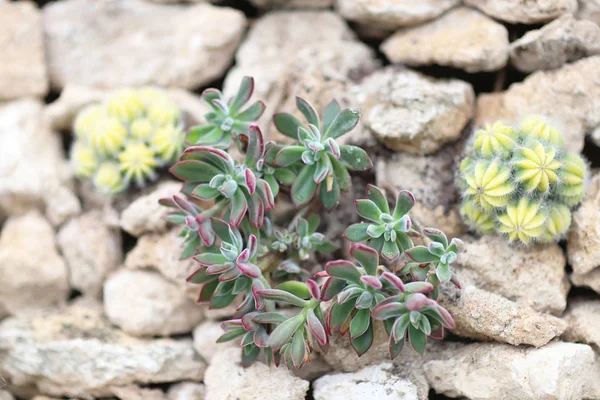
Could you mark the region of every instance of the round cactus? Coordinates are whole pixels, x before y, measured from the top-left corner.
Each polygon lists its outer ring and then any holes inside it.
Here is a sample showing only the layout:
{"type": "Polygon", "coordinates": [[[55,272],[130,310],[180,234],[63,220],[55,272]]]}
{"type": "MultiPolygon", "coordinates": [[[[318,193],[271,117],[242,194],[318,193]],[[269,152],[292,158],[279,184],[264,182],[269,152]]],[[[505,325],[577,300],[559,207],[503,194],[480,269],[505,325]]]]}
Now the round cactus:
{"type": "Polygon", "coordinates": [[[548,124],[541,117],[532,116],[524,118],[517,130],[502,122],[497,122],[475,132],[467,147],[467,155],[461,162],[457,178],[462,197],[460,212],[466,224],[472,229],[482,234],[504,233],[509,240],[527,244],[534,242],[546,243],[558,240],[567,232],[571,223],[571,210],[581,202],[584,196],[588,172],[586,162],[579,154],[566,152],[563,147],[564,138],[560,130],[548,124]]]}
{"type": "Polygon", "coordinates": [[[168,165],[176,161],[184,147],[183,119],[181,112],[175,103],[161,90],[153,88],[129,89],[116,90],[104,102],[88,106],[77,115],[73,127],[75,139],[71,151],[71,162],[77,176],[83,179],[90,179],[98,191],[107,194],[115,194],[128,188],[132,183],[141,186],[157,177],[156,168],[168,165]]]}

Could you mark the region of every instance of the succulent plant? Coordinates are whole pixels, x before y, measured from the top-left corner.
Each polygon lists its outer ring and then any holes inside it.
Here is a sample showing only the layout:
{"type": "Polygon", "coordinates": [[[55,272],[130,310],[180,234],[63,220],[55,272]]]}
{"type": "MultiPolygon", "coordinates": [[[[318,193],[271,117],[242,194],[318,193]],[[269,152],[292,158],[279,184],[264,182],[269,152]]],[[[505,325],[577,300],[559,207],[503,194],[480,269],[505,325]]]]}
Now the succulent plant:
{"type": "Polygon", "coordinates": [[[546,243],[558,240],[568,231],[571,221],[571,210],[579,204],[584,196],[588,173],[586,163],[580,155],[567,152],[563,147],[564,138],[560,130],[547,123],[541,117],[532,116],[524,118],[517,130],[499,121],[475,132],[472,141],[468,144],[467,155],[461,162],[457,179],[462,194],[461,215],[469,227],[482,234],[498,233],[506,235],[509,241],[527,244],[534,242],[546,243]]]}
{"type": "Polygon", "coordinates": [[[133,183],[140,187],[157,178],[156,169],[176,161],[183,149],[184,134],[181,112],[164,91],[152,88],[126,89],[114,91],[102,104],[94,104],[85,108],[77,115],[73,127],[75,138],[70,155],[71,162],[78,178],[91,180],[97,190],[105,194],[115,194],[127,189],[133,183]]]}

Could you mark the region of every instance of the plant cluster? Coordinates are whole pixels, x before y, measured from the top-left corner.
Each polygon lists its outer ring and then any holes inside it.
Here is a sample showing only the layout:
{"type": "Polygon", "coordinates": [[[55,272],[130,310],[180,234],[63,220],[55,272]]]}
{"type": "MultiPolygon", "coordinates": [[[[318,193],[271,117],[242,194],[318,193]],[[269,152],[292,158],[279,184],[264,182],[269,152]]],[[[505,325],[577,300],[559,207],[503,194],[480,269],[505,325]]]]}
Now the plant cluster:
{"type": "Polygon", "coordinates": [[[327,351],[334,330],[346,335],[359,356],[372,346],[376,321],[382,321],[389,336],[390,356],[395,357],[407,342],[422,355],[428,337],[442,338],[445,330],[454,328],[454,320],[437,301],[439,285],[448,282],[458,283],[450,268],[462,246],[459,239],[449,240],[441,231],[431,228],[417,229],[408,214],[416,201],[410,192],[401,190],[392,209],[380,188],[369,185],[366,199],[356,200],[357,211],[367,222],[349,226],[343,236],[353,242],[350,250],[351,260],[333,260],[326,263],[324,269],[314,274],[315,252],[330,258],[336,247],[319,231],[321,209],[332,210],[338,203],[342,192],[350,187],[350,172],[370,168],[372,164],[366,152],[358,147],[338,144],[337,139],[354,128],[360,119],[360,110],[340,107],[334,100],[327,105],[322,116],[305,100],[297,98],[297,107],[307,122],[285,113],[274,115],[274,127],[296,142],[286,145],[264,140],[260,128],[240,120],[239,106],[247,102],[252,91],[252,79],[245,78],[237,95],[228,103],[220,96],[211,100],[221,111],[228,110],[234,128],[228,137],[242,150],[243,159],[236,160],[225,150],[230,147],[221,136],[223,115],[216,112],[206,125],[193,128],[194,142],[213,145],[195,145],[186,149],[171,171],[183,183],[182,194],[160,201],[173,209],[168,221],[182,226],[181,234],[185,243],[182,258],[193,257],[200,267],[187,278],[190,283],[202,284],[198,299],[216,309],[236,304],[234,319],[221,323],[225,332],[218,341],[240,340],[245,365],[259,358],[296,369],[310,360],[315,347],[327,351]],[[275,205],[287,194],[297,209],[293,217],[274,211],[275,205]]]}
{"type": "Polygon", "coordinates": [[[571,223],[571,210],[579,204],[584,197],[588,172],[586,164],[580,155],[565,151],[563,144],[564,139],[561,132],[538,117],[532,116],[524,119],[517,130],[500,121],[477,131],[469,145],[467,157],[463,159],[459,170],[458,181],[462,194],[461,214],[471,228],[482,234],[498,233],[507,235],[509,240],[527,244],[534,242],[546,243],[558,240],[567,232],[571,223]]]}
{"type": "Polygon", "coordinates": [[[183,122],[181,112],[164,91],[150,87],[138,89],[123,89],[113,92],[103,103],[90,105],[79,112],[75,120],[73,129],[75,137],[70,156],[71,162],[78,177],[91,180],[95,188],[100,192],[106,194],[115,194],[125,190],[133,183],[140,186],[157,178],[156,169],[171,164],[177,160],[183,150],[184,144],[183,122]]]}

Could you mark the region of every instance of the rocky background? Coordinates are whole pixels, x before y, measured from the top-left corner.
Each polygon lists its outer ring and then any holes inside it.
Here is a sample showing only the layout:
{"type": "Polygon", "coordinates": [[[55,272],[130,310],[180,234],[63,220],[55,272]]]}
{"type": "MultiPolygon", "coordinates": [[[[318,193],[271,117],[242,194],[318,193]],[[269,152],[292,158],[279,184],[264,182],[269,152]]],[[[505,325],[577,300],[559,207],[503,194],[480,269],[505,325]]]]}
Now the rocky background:
{"type": "MultiPolygon", "coordinates": [[[[594,177],[586,200],[574,215],[573,229],[563,243],[526,248],[509,247],[501,237],[469,237],[458,216],[454,172],[462,144],[476,126],[501,118],[512,122],[529,113],[545,115],[566,133],[568,150],[582,151],[596,168],[600,162],[600,0],[331,0],[225,0],[221,2],[158,0],[69,0],[28,2],[0,0],[0,329],[0,375],[7,381],[0,399],[106,398],[164,400],[443,399],[447,396],[474,399],[600,399],[600,175],[594,177]],[[446,289],[442,300],[457,321],[457,330],[444,342],[431,343],[424,358],[406,348],[394,363],[388,360],[384,332],[368,354],[358,360],[344,338],[334,337],[330,352],[296,373],[257,364],[245,370],[238,365],[239,350],[229,345],[215,345],[222,321],[232,310],[209,310],[195,304],[196,290],[183,281],[194,266],[192,261],[180,261],[177,233],[165,224],[157,199],[177,192],[180,185],[167,177],[153,186],[109,201],[74,179],[66,157],[74,115],[85,105],[100,100],[112,88],[152,84],[165,87],[184,110],[190,124],[202,121],[205,108],[198,95],[205,87],[216,86],[231,94],[244,74],[256,77],[256,98],[265,100],[269,109],[259,123],[272,139],[281,139],[270,125],[270,116],[279,110],[292,111],[296,94],[322,107],[334,96],[345,106],[362,107],[363,120],[347,140],[367,148],[375,161],[374,173],[356,177],[355,196],[369,179],[391,191],[403,188],[414,192],[418,200],[413,216],[423,225],[432,225],[465,239],[466,248],[456,267],[464,290],[446,289]]],[[[349,199],[328,217],[326,230],[334,239],[340,236],[343,223],[356,218],[349,199]]]]}

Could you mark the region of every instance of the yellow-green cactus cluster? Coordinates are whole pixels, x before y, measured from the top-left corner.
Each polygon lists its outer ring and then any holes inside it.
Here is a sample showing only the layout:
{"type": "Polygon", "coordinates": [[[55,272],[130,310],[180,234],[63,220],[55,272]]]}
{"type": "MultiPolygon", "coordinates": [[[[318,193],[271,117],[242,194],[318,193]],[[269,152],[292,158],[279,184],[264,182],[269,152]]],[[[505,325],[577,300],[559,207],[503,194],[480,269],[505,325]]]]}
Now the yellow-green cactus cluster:
{"type": "Polygon", "coordinates": [[[462,160],[457,178],[462,195],[460,212],[467,225],[481,234],[504,233],[511,242],[516,241],[526,244],[533,242],[545,243],[555,241],[564,236],[571,223],[571,210],[579,204],[584,196],[588,172],[586,164],[580,155],[566,152],[563,146],[564,139],[562,133],[539,117],[533,116],[524,119],[517,129],[502,122],[497,122],[475,132],[473,139],[469,142],[467,156],[462,160]]]}
{"type": "Polygon", "coordinates": [[[184,148],[184,137],[182,115],[180,110],[164,91],[153,88],[129,89],[116,90],[104,102],[88,106],[77,115],[73,127],[75,138],[71,152],[71,162],[78,177],[91,180],[98,191],[105,194],[113,194],[123,191],[133,183],[140,186],[156,178],[156,169],[175,162],[184,148]]]}

